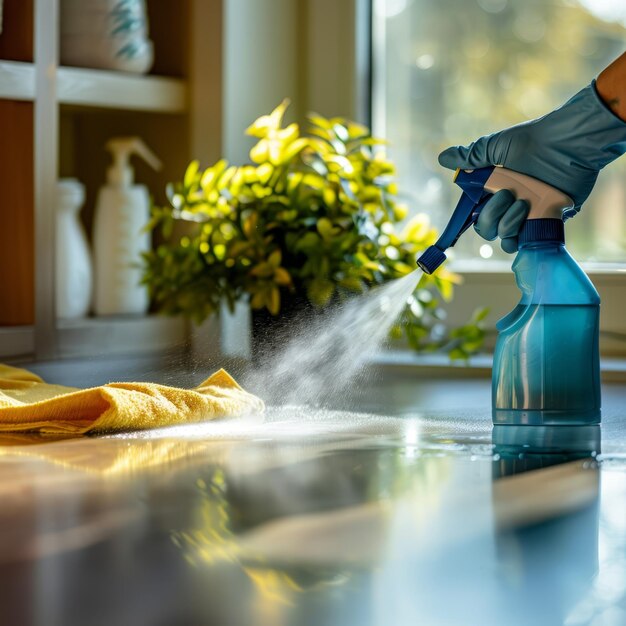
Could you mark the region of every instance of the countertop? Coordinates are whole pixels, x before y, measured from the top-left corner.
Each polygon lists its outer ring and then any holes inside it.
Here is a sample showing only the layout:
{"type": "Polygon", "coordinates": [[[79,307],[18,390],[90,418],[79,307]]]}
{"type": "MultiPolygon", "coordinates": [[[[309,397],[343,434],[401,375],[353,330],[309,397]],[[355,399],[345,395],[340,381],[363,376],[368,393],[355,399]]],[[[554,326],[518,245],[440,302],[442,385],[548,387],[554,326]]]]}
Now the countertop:
{"type": "Polygon", "coordinates": [[[428,380],[405,375],[381,375],[363,383],[357,394],[337,399],[328,408],[268,407],[265,416],[114,436],[65,439],[5,435],[0,438],[0,602],[3,625],[225,625],[320,626],[489,625],[626,624],[626,387],[605,385],[602,427],[491,432],[488,380],[428,380]]]}

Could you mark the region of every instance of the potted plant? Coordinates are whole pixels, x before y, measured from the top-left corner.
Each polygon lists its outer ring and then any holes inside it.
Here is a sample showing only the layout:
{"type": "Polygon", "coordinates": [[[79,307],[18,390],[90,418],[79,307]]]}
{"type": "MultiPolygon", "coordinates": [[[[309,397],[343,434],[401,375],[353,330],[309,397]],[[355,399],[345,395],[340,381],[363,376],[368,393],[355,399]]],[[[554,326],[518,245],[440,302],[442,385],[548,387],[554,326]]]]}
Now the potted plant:
{"type": "MultiPolygon", "coordinates": [[[[285,126],[282,119],[289,102],[284,101],[271,114],[260,117],[246,131],[258,140],[250,152],[251,164],[229,165],[224,159],[201,171],[197,160],[189,165],[182,181],[168,186],[169,207],[154,207],[149,229],[159,229],[165,241],[145,256],[145,281],[158,308],[166,314],[182,314],[198,322],[218,312],[223,301],[232,309],[236,302],[246,298],[256,316],[256,327],[289,314],[305,305],[321,310],[333,301],[359,293],[414,271],[416,255],[436,240],[438,234],[424,214],[417,215],[400,227],[408,213],[407,206],[398,202],[394,166],[385,154],[384,141],[371,136],[369,129],[350,120],[309,115],[305,133],[294,123],[285,126]],[[183,236],[173,235],[176,221],[190,225],[183,236]]],[[[406,336],[415,349],[431,349],[446,344],[451,337],[431,333],[438,322],[439,298],[450,299],[457,277],[442,267],[432,276],[424,276],[393,333],[406,336]]],[[[456,356],[470,329],[472,348],[482,332],[474,321],[453,341],[456,356]]]]}

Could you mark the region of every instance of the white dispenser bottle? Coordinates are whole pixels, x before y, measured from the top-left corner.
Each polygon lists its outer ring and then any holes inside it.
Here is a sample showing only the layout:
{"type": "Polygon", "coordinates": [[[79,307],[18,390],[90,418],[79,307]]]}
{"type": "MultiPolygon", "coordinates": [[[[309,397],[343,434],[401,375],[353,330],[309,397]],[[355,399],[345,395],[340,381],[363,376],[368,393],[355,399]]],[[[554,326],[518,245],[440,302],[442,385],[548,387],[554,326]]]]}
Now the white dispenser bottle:
{"type": "Polygon", "coordinates": [[[77,179],[59,179],[57,186],[55,266],[56,274],[56,310],[58,318],[78,318],[86,316],[90,308],[92,296],[92,262],[86,236],[79,218],[79,213],[85,198],[85,188],[77,179]]]}
{"type": "Polygon", "coordinates": [[[149,304],[147,288],[140,284],[142,273],[141,267],[142,253],[148,251],[151,245],[150,234],[142,231],[150,218],[150,200],[147,187],[133,184],[133,170],[129,162],[132,155],[139,155],[152,167],[157,170],[161,168],[161,162],[138,137],[112,138],[105,147],[112,153],[113,163],[107,173],[108,182],[99,192],[95,212],[93,237],[95,290],[94,295],[94,311],[96,315],[127,314],[146,314],[149,304]]]}

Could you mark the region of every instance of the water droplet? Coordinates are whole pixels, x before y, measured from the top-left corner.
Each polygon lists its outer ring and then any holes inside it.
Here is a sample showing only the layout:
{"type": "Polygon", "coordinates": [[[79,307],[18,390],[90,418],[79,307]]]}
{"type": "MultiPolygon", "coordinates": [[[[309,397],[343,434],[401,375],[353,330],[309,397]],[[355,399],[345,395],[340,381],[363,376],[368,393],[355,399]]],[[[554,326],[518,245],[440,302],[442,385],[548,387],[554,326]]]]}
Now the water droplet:
{"type": "Polygon", "coordinates": [[[545,21],[542,16],[534,12],[528,11],[518,16],[513,25],[513,32],[520,40],[529,43],[534,43],[540,41],[545,35],[547,26],[545,21]]]}
{"type": "Polygon", "coordinates": [[[434,56],[430,54],[423,54],[418,56],[415,62],[417,67],[420,69],[425,70],[432,68],[434,66],[435,60],[434,56]]]}
{"type": "Polygon", "coordinates": [[[478,0],[479,6],[485,11],[489,13],[498,13],[502,11],[507,5],[507,0],[478,0]]]}
{"type": "Polygon", "coordinates": [[[480,246],[479,253],[482,258],[487,259],[493,256],[493,249],[491,245],[487,244],[484,244],[480,246]]]}
{"type": "Polygon", "coordinates": [[[375,9],[378,14],[388,18],[394,17],[400,14],[407,8],[408,0],[383,0],[375,3],[375,9]]]}

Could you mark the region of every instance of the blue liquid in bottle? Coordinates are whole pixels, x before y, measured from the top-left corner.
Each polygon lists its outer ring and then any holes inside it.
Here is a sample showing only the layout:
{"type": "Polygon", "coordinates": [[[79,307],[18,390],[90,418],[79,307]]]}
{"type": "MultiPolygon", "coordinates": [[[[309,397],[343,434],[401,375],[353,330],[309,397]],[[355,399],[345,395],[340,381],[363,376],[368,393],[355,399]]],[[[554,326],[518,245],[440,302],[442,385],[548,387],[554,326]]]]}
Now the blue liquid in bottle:
{"type": "Polygon", "coordinates": [[[492,385],[493,424],[570,425],[599,423],[601,406],[599,356],[599,296],[592,283],[565,248],[562,221],[553,219],[528,220],[520,236],[520,249],[513,265],[517,284],[522,293],[521,300],[512,312],[500,320],[496,326],[499,332],[494,357],[492,385]]]}

